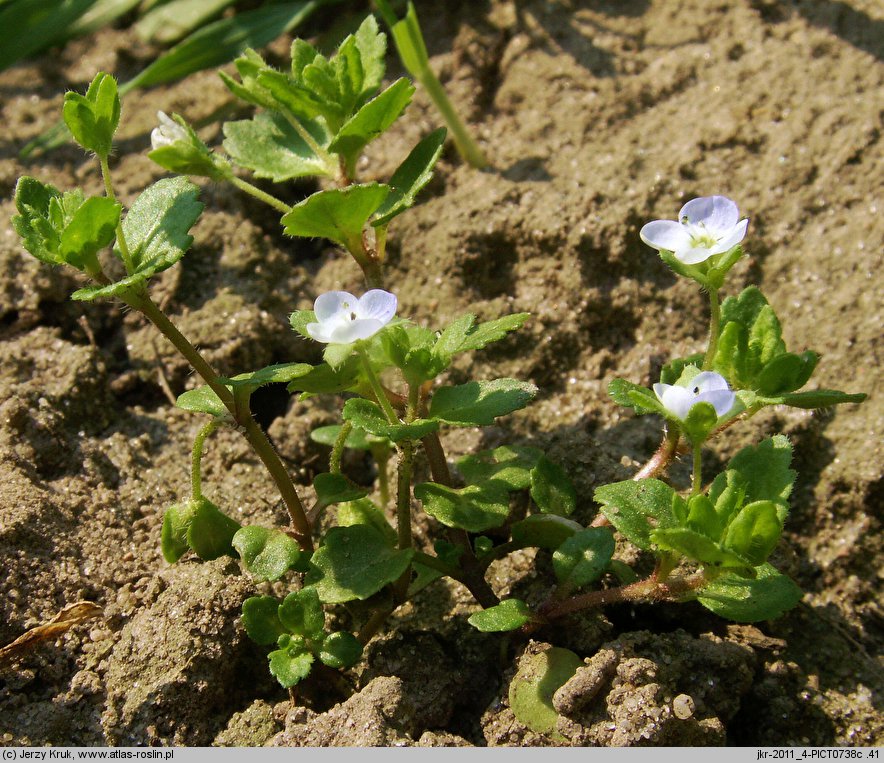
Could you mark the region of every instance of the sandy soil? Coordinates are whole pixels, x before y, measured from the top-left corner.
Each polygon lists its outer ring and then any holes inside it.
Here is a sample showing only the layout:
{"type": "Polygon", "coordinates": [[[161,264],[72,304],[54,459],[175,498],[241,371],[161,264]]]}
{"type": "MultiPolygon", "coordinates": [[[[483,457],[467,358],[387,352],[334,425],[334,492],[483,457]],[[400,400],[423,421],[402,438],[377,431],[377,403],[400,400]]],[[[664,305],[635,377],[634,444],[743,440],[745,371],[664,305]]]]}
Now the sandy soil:
{"type": "MultiPolygon", "coordinates": [[[[510,376],[533,380],[542,389],[537,404],[484,433],[458,431],[443,438],[450,457],[505,441],[538,444],[565,466],[579,487],[579,519],[593,518],[592,487],[628,476],[656,447],[661,423],[619,411],[604,392],[615,375],[649,385],[666,359],[700,349],[704,332],[704,304],[692,284],[678,281],[637,237],[645,220],[672,217],[689,197],[718,193],[731,196],[751,219],[746,251],[728,289],[759,283],[781,317],[790,349],[820,351],[817,385],[871,393],[867,403],[818,413],[774,410],[729,435],[709,458],[710,467],[747,442],[780,430],[792,437],[800,476],[777,563],[808,592],[800,606],[773,623],[731,626],[695,605],[613,608],[539,632],[533,645],[475,632],[464,619],[476,607],[462,587],[436,584],[396,615],[346,679],[354,692],[322,680],[305,691],[306,706],[292,708],[236,619],[242,600],[256,590],[234,562],[165,564],[158,549],[162,511],[186,490],[189,447],[200,421],[169,404],[163,385],[177,394],[196,381],[143,320],[112,305],[69,303],[72,277],[41,266],[23,252],[9,224],[15,180],[26,173],[63,187],[101,188],[94,164],[72,145],[28,163],[15,158],[22,145],[57,120],[64,89],[83,89],[98,68],[127,79],[153,54],[126,31],[108,30],[0,75],[0,543],[0,645],[82,598],[100,603],[106,615],[34,650],[0,675],[0,740],[4,744],[411,744],[430,745],[623,744],[844,745],[884,743],[882,702],[881,406],[880,385],[882,206],[881,88],[884,77],[884,13],[873,0],[588,1],[419,2],[434,63],[455,100],[480,135],[494,168],[476,173],[448,152],[421,204],[392,229],[388,286],[399,294],[402,314],[436,327],[467,309],[489,319],[514,310],[533,313],[523,332],[452,371],[452,378],[510,376]],[[507,707],[507,685],[520,661],[550,644],[573,648],[594,670],[574,713],[560,720],[558,741],[528,732],[507,707]]],[[[194,250],[156,285],[155,295],[222,373],[318,356],[287,328],[287,314],[329,288],[361,289],[359,272],[349,260],[321,243],[285,240],[274,214],[227,187],[205,186],[194,250]]],[[[156,109],[181,112],[217,142],[212,116],[240,114],[213,72],[126,100],[114,174],[127,201],[162,172],[144,157],[156,109]]],[[[207,450],[205,484],[216,502],[254,523],[279,524],[285,517],[266,475],[236,432],[221,432],[207,450]]],[[[273,389],[259,399],[258,414],[300,484],[327,467],[327,451],[305,439],[311,427],[335,421],[331,403],[300,404],[273,389]]],[[[362,177],[384,179],[437,117],[419,93],[408,116],[370,152],[362,177]]],[[[491,569],[497,593],[537,594],[550,560],[524,552],[491,569]]],[[[313,190],[302,184],[282,192],[291,203],[313,190]]],[[[346,468],[367,475],[367,464],[354,460],[346,468]]]]}

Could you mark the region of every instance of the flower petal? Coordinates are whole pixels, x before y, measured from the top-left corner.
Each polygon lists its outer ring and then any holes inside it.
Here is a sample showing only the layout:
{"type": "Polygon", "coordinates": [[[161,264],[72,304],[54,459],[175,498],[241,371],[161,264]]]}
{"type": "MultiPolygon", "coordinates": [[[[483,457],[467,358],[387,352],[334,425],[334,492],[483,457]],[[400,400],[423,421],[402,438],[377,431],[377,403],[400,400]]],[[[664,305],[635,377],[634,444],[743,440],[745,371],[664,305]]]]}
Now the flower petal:
{"type": "Polygon", "coordinates": [[[694,403],[697,398],[686,388],[674,385],[659,384],[655,384],[653,388],[664,407],[677,418],[683,420],[694,403]]]}
{"type": "Polygon", "coordinates": [[[720,390],[730,390],[727,380],[721,375],[715,372],[707,371],[703,371],[692,378],[688,385],[689,388],[698,390],[698,394],[720,390]]]}
{"type": "Polygon", "coordinates": [[[736,203],[726,197],[719,195],[694,199],[686,203],[682,208],[679,214],[679,222],[686,218],[692,224],[703,223],[708,231],[719,234],[729,231],[736,225],[739,219],[739,211],[736,203]]]}
{"type": "Polygon", "coordinates": [[[719,389],[704,392],[696,397],[695,402],[706,402],[712,404],[718,417],[720,418],[729,412],[733,407],[736,400],[736,395],[728,389],[719,389]]]}
{"type": "Polygon", "coordinates": [[[674,252],[676,259],[685,264],[697,264],[706,260],[713,256],[713,249],[705,247],[689,247],[674,252]]]}
{"type": "Polygon", "coordinates": [[[327,343],[331,340],[322,323],[308,323],[305,328],[308,335],[315,340],[320,342],[327,343]]]}
{"type": "Polygon", "coordinates": [[[338,313],[347,310],[354,310],[359,301],[354,295],[344,291],[331,291],[322,294],[315,299],[314,306],[314,311],[318,321],[324,322],[338,313]]]}
{"type": "Polygon", "coordinates": [[[358,318],[365,319],[371,318],[380,321],[383,326],[390,321],[396,313],[397,305],[397,297],[392,293],[379,289],[372,289],[367,292],[358,300],[358,304],[355,310],[358,318]]]}
{"type": "Polygon", "coordinates": [[[330,342],[337,344],[348,344],[359,340],[366,339],[372,336],[385,325],[376,319],[357,319],[334,327],[330,333],[330,342]]]}
{"type": "Polygon", "coordinates": [[[657,220],[645,224],[640,231],[640,237],[645,243],[654,248],[660,250],[676,251],[690,246],[690,236],[686,227],[677,222],[669,220],[657,220]]]}
{"type": "Polygon", "coordinates": [[[748,223],[748,219],[743,219],[721,237],[711,251],[715,254],[726,252],[742,241],[746,234],[748,223]]]}

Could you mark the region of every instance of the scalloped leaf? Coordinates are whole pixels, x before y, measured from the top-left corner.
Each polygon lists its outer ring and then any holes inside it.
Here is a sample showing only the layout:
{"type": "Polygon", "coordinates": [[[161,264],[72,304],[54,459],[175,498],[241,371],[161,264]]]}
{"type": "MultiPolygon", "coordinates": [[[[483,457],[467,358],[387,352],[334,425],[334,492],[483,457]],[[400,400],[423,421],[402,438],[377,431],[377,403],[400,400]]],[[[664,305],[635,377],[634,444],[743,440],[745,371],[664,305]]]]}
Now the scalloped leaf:
{"type": "Polygon", "coordinates": [[[797,605],[803,596],[803,592],[788,576],[784,575],[769,564],[764,564],[755,569],[756,576],[750,579],[731,573],[721,576],[698,592],[697,599],[705,607],[720,616],[733,621],[746,623],[772,619],[777,617],[797,605]]]}
{"type": "Polygon", "coordinates": [[[233,537],[232,544],[240,556],[246,568],[256,580],[275,581],[297,564],[301,555],[299,544],[283,532],[256,526],[247,526],[238,530],[233,537]]]}
{"type": "Polygon", "coordinates": [[[509,414],[526,406],[536,396],[538,389],[534,384],[513,379],[502,378],[489,381],[471,382],[453,387],[442,387],[433,394],[429,409],[430,418],[439,419],[450,425],[459,427],[486,426],[492,424],[497,417],[509,414]]]}
{"type": "Polygon", "coordinates": [[[281,623],[287,632],[301,636],[306,639],[318,640],[324,636],[325,615],[318,593],[313,587],[306,587],[300,590],[288,594],[278,609],[278,616],[281,623]]]}
{"type": "Polygon", "coordinates": [[[544,513],[566,516],[574,512],[576,505],[576,490],[566,472],[559,466],[542,455],[530,472],[530,495],[540,510],[544,513]]]}
{"type": "Polygon", "coordinates": [[[392,548],[378,531],[366,525],[354,525],[349,527],[331,528],[326,535],[323,544],[313,555],[306,581],[308,585],[314,585],[322,601],[326,603],[341,603],[358,599],[366,599],[400,577],[408,569],[413,553],[412,549],[398,550],[392,548]]]}
{"type": "Polygon", "coordinates": [[[329,667],[337,669],[349,668],[356,664],[362,656],[363,649],[362,645],[355,636],[345,631],[338,631],[330,634],[324,639],[318,655],[321,661],[329,667]]]}
{"type": "Polygon", "coordinates": [[[467,484],[476,484],[490,480],[506,484],[510,490],[520,490],[530,488],[532,481],[532,471],[544,454],[540,449],[526,446],[501,446],[495,449],[482,451],[458,459],[457,466],[467,484]]]}
{"type": "Polygon", "coordinates": [[[279,600],[272,596],[257,596],[246,599],[242,606],[242,621],[247,633],[252,640],[261,645],[275,644],[281,635],[286,632],[278,616],[279,600]]]}
{"type": "Polygon", "coordinates": [[[650,550],[652,546],[651,533],[657,529],[667,529],[679,527],[678,515],[687,516],[687,506],[671,487],[656,479],[645,479],[636,481],[630,480],[604,485],[596,489],[594,496],[595,500],[602,504],[602,511],[611,524],[629,540],[643,550],[650,550]]]}
{"type": "Polygon", "coordinates": [[[351,421],[354,425],[371,434],[388,439],[395,442],[405,439],[417,440],[439,429],[439,421],[432,419],[417,419],[409,424],[390,424],[377,404],[371,401],[360,398],[353,398],[346,401],[342,413],[344,420],[351,421]]]}
{"type": "Polygon", "coordinates": [[[575,590],[599,579],[608,568],[615,549],[613,533],[607,528],[589,527],[571,536],[553,553],[553,568],[560,587],[569,592],[575,590]]]}
{"type": "Polygon", "coordinates": [[[506,484],[489,481],[476,485],[470,485],[460,489],[456,489],[430,482],[418,484],[414,489],[414,496],[423,502],[424,511],[448,527],[458,528],[471,532],[480,532],[503,525],[509,515],[509,494],[506,484]]]}

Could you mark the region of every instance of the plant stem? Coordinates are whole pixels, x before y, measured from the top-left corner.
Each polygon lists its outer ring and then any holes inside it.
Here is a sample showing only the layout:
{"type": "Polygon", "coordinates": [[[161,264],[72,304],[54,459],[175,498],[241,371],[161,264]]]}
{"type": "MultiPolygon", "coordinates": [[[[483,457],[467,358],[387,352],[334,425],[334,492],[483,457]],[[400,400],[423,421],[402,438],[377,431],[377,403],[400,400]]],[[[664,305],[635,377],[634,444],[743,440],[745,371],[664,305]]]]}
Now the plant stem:
{"type": "Polygon", "coordinates": [[[708,581],[702,571],[692,575],[663,582],[656,579],[656,575],[644,580],[624,586],[609,589],[592,591],[561,601],[550,601],[540,607],[538,614],[549,621],[577,611],[625,601],[656,601],[677,600],[686,594],[703,586],[708,581]]]}
{"type": "MultiPolygon", "coordinates": [[[[635,481],[655,477],[664,472],[677,454],[680,440],[680,433],[677,427],[671,427],[665,431],[663,439],[654,454],[635,474],[631,480],[635,481]]],[[[606,516],[600,513],[595,517],[590,526],[595,527],[602,527],[611,525],[606,516]]]]}
{"type": "Polygon", "coordinates": [[[447,125],[451,130],[455,145],[461,157],[476,169],[481,169],[487,166],[488,162],[481,150],[449,99],[446,92],[431,68],[427,67],[416,76],[442,115],[447,125]]]}
{"type": "MultiPolygon", "coordinates": [[[[125,266],[128,274],[132,273],[134,269],[134,265],[131,256],[124,234],[121,221],[117,226],[116,231],[117,243],[125,266]]],[[[113,201],[117,201],[113,188],[109,165],[107,157],[100,157],[100,166],[105,188],[106,196],[113,201]]]]}
{"type": "Polygon", "coordinates": [[[704,358],[702,370],[711,370],[716,353],[720,329],[720,307],[718,290],[711,287],[709,291],[710,309],[710,331],[709,340],[706,353],[704,358]]]}
{"type": "Polygon", "coordinates": [[[218,381],[218,376],[196,349],[150,298],[144,290],[136,294],[130,294],[126,300],[130,307],[139,311],[173,344],[178,351],[191,365],[220,399],[236,422],[242,429],[253,449],[264,464],[278,488],[288,512],[294,534],[304,550],[312,550],[311,527],[290,476],[266,436],[249,411],[238,411],[234,397],[228,388],[218,381]]]}
{"type": "MultiPolygon", "coordinates": [[[[476,557],[467,532],[459,529],[449,529],[449,536],[451,541],[462,548],[461,563],[463,573],[458,580],[465,585],[476,600],[485,609],[501,603],[485,579],[483,566],[476,557]]],[[[432,433],[423,438],[422,442],[434,482],[453,488],[450,471],[437,433],[432,433]]]]}
{"type": "Polygon", "coordinates": [[[366,375],[373,392],[389,423],[394,425],[400,423],[388,399],[378,378],[373,369],[363,346],[359,343],[357,347],[366,375]]]}
{"type": "Polygon", "coordinates": [[[284,214],[286,214],[291,211],[291,207],[270,194],[265,192],[247,181],[231,174],[227,179],[236,187],[244,192],[265,203],[284,214]]]}
{"type": "Polygon", "coordinates": [[[201,486],[201,461],[203,449],[205,441],[219,426],[219,420],[213,419],[202,427],[195,439],[192,451],[191,482],[191,488],[192,498],[199,499],[202,497],[201,486]]]}
{"type": "Polygon", "coordinates": [[[407,549],[412,547],[411,518],[411,481],[414,446],[413,441],[407,439],[401,444],[397,466],[397,533],[399,549],[407,549]]]}
{"type": "Polygon", "coordinates": [[[692,483],[692,488],[691,495],[695,496],[700,494],[702,490],[702,444],[693,445],[693,460],[692,483]]]}
{"type": "Polygon", "coordinates": [[[330,460],[329,471],[332,473],[341,473],[341,462],[343,450],[348,436],[352,430],[352,422],[348,421],[344,421],[338,436],[335,442],[330,455],[330,460]]]}

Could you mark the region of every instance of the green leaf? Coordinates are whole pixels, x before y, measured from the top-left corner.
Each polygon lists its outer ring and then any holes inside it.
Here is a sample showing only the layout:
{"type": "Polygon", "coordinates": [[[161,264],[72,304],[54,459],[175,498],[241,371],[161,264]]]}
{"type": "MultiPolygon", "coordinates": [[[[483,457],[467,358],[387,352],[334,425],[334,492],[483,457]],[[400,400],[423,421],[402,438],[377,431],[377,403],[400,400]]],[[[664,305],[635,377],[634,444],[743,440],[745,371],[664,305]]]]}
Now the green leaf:
{"type": "Polygon", "coordinates": [[[660,381],[661,383],[673,385],[678,381],[687,366],[701,367],[704,356],[702,352],[682,358],[677,358],[664,365],[661,370],[660,381]]]}
{"type": "Polygon", "coordinates": [[[323,663],[329,667],[339,669],[351,667],[357,663],[362,655],[363,647],[356,637],[346,631],[338,631],[330,634],[323,642],[318,656],[323,663]]]}
{"type": "Polygon", "coordinates": [[[710,538],[695,531],[685,528],[655,529],[650,536],[653,543],[659,548],[665,551],[673,551],[700,563],[715,568],[735,568],[743,570],[749,570],[753,567],[749,561],[732,551],[725,549],[719,544],[710,538]]]}
{"type": "Polygon", "coordinates": [[[273,4],[225,18],[202,27],[156,60],[134,78],[125,84],[126,90],[171,82],[185,77],[194,72],[226,64],[248,48],[262,48],[285,32],[290,31],[305,20],[320,5],[314,0],[307,2],[293,2],[273,4]]]}
{"type": "Polygon", "coordinates": [[[654,393],[646,388],[632,383],[622,378],[615,378],[608,384],[608,394],[615,402],[622,406],[631,408],[639,415],[651,413],[660,413],[665,415],[666,411],[654,393]]]}
{"type": "Polygon", "coordinates": [[[395,217],[414,205],[418,194],[429,182],[433,175],[433,170],[443,150],[446,133],[445,128],[439,128],[428,135],[418,143],[394,173],[389,182],[392,189],[390,194],[376,212],[370,223],[376,227],[387,225],[395,217]]]}
{"type": "Polygon", "coordinates": [[[812,351],[807,351],[798,355],[791,353],[785,353],[774,358],[763,368],[757,379],[757,389],[762,395],[773,396],[799,389],[809,380],[819,360],[819,355],[812,351]]]}
{"type": "Polygon", "coordinates": [[[471,314],[465,314],[457,318],[440,333],[433,347],[433,351],[438,357],[449,360],[452,356],[458,352],[475,325],[476,317],[471,314]]]}
{"type": "Polygon", "coordinates": [[[354,36],[356,47],[359,53],[363,77],[362,89],[360,93],[361,98],[376,92],[380,87],[385,73],[386,35],[379,31],[377,21],[373,15],[369,14],[362,23],[354,36]]]}
{"type": "Polygon", "coordinates": [[[205,205],[197,200],[199,188],[184,177],[162,178],[142,192],[135,201],[123,222],[123,231],[131,255],[134,273],[146,277],[166,269],[179,260],[192,243],[193,237],[187,233],[199,217],[205,205]]]}
{"type": "Polygon", "coordinates": [[[731,515],[731,511],[719,513],[716,506],[710,498],[702,494],[691,497],[688,502],[688,514],[686,524],[688,528],[716,541],[721,538],[723,530],[731,515]]]}
{"type": "Polygon", "coordinates": [[[615,549],[614,537],[610,529],[589,527],[571,536],[553,553],[553,568],[560,586],[567,591],[573,591],[599,579],[608,568],[615,549]]]}
{"type": "Polygon", "coordinates": [[[289,383],[308,375],[314,370],[314,366],[306,363],[282,363],[265,367],[256,371],[244,373],[230,378],[226,377],[219,377],[219,382],[232,389],[245,388],[250,392],[267,385],[277,383],[289,383]]]}
{"type": "Polygon", "coordinates": [[[92,273],[98,272],[100,268],[96,254],[114,241],[121,214],[122,206],[106,197],[94,197],[85,200],[81,206],[77,209],[69,223],[64,228],[59,243],[59,255],[61,260],[81,270],[92,273]]]}
{"type": "Polygon", "coordinates": [[[326,363],[316,366],[307,374],[298,377],[287,386],[288,392],[302,391],[309,394],[330,393],[339,393],[355,389],[358,383],[359,361],[354,355],[343,363],[337,368],[333,368],[326,363]]]}
{"type": "Polygon", "coordinates": [[[456,489],[430,482],[418,484],[414,489],[414,496],[423,502],[424,511],[448,527],[463,529],[469,532],[480,532],[503,525],[509,514],[509,495],[505,484],[491,481],[456,489]]]}
{"type": "Polygon", "coordinates": [[[234,4],[235,0],[172,0],[160,5],[155,5],[140,18],[134,26],[136,32],[141,39],[164,45],[170,45],[211,20],[227,7],[234,4]]]}
{"type": "Polygon", "coordinates": [[[553,706],[552,698],[556,691],[568,681],[584,663],[575,653],[564,648],[551,647],[539,653],[523,656],[519,664],[519,669],[511,681],[508,694],[510,706],[516,718],[529,729],[542,734],[555,732],[558,715],[553,706]]]}
{"type": "Polygon", "coordinates": [[[481,632],[499,632],[515,630],[531,620],[533,613],[526,603],[516,598],[502,600],[500,604],[475,613],[468,618],[468,623],[481,632]]]}
{"type": "MultiPolygon", "coordinates": [[[[267,87],[259,83],[259,76],[266,73],[278,74],[268,66],[261,56],[254,50],[248,48],[243,51],[241,56],[236,58],[233,63],[242,81],[238,83],[234,78],[222,71],[218,72],[223,82],[234,95],[251,104],[271,110],[277,109],[279,105],[274,97],[267,87]]],[[[293,46],[299,42],[304,42],[295,39],[293,46]]]]}
{"type": "Polygon", "coordinates": [[[495,449],[482,451],[462,457],[457,463],[458,468],[467,483],[474,484],[490,480],[505,484],[509,490],[520,490],[529,488],[532,480],[531,471],[544,454],[540,449],[523,446],[502,446],[495,449]]]}
{"type": "Polygon", "coordinates": [[[429,61],[426,47],[415,8],[412,2],[408,2],[407,12],[405,17],[391,26],[391,30],[402,64],[413,76],[420,79],[429,68],[429,61]]]}
{"type": "Polygon", "coordinates": [[[820,389],[810,391],[784,394],[768,404],[782,404],[803,409],[812,409],[823,408],[839,404],[850,403],[862,403],[868,396],[864,393],[857,393],[853,394],[827,389],[820,389]]]}
{"type": "Polygon", "coordinates": [[[789,468],[792,455],[792,448],[788,438],[782,435],[776,435],[754,446],[748,446],[737,453],[729,462],[728,468],[737,471],[745,482],[746,502],[752,502],[768,500],[777,503],[785,509],[796,477],[796,472],[789,468]]]}
{"type": "Polygon", "coordinates": [[[63,108],[63,118],[72,135],[79,145],[105,159],[111,151],[113,138],[119,123],[121,108],[116,80],[108,73],[98,72],[92,81],[85,95],[73,92],[65,93],[63,108]]]}
{"type": "MultiPolygon", "coordinates": [[[[323,159],[316,154],[286,119],[275,113],[260,113],[252,119],[224,123],[224,149],[237,165],[252,170],[257,177],[280,182],[300,177],[328,175],[328,169],[323,159]]],[[[314,121],[302,120],[303,128],[312,135],[320,146],[327,144],[328,139],[323,127],[314,121]]]]}
{"type": "Polygon", "coordinates": [[[237,556],[232,545],[233,538],[241,526],[238,522],[224,514],[215,504],[204,497],[190,501],[194,506],[194,512],[187,531],[187,543],[202,560],[209,561],[224,555],[237,556]]]}
{"type": "Polygon", "coordinates": [[[331,528],[325,536],[324,543],[313,555],[306,581],[308,585],[315,585],[321,600],[327,603],[341,603],[357,599],[365,599],[397,579],[408,569],[413,553],[412,549],[400,550],[393,549],[378,531],[366,525],[355,525],[350,527],[331,528]]]}
{"type": "Polygon", "coordinates": [[[51,45],[58,44],[69,37],[69,31],[78,18],[84,15],[96,0],[61,0],[51,3],[39,3],[20,0],[0,4],[0,28],[4,33],[4,40],[0,50],[0,72],[16,62],[41,51],[51,45]]]}
{"type": "Polygon", "coordinates": [[[502,416],[524,407],[537,395],[537,387],[532,383],[503,378],[490,381],[471,382],[453,387],[442,387],[433,394],[429,410],[430,417],[444,421],[450,425],[463,427],[491,425],[496,417],[502,416]]]}
{"type": "Polygon", "coordinates": [[[171,564],[176,562],[190,549],[187,540],[187,532],[196,510],[191,501],[181,504],[176,504],[167,509],[164,516],[161,534],[161,548],[164,559],[171,564]]]}
{"type": "Polygon", "coordinates": [[[345,527],[357,525],[366,525],[380,533],[390,546],[394,546],[397,541],[397,532],[391,525],[384,514],[384,512],[368,499],[359,500],[340,504],[337,508],[337,521],[339,526],[345,527]]]}
{"type": "Polygon", "coordinates": [[[315,476],[313,484],[319,504],[324,507],[334,504],[354,501],[368,495],[368,490],[357,485],[340,473],[320,473],[315,476]]]}
{"type": "Polygon", "coordinates": [[[258,596],[246,599],[242,606],[242,621],[247,633],[252,640],[261,645],[275,644],[281,635],[285,633],[285,629],[280,621],[278,614],[280,602],[273,596],[258,596]]]}
{"type": "Polygon", "coordinates": [[[346,188],[319,191],[293,207],[281,220],[287,234],[291,236],[327,238],[341,245],[357,257],[362,257],[362,235],[364,226],[390,192],[390,186],[375,183],[350,185],[346,188]]]}
{"type": "Polygon", "coordinates": [[[538,547],[554,551],[576,533],[580,532],[584,529],[582,525],[572,520],[552,514],[545,515],[532,515],[523,520],[514,523],[511,528],[511,536],[513,541],[521,547],[538,547]]]}
{"type": "MultiPolygon", "coordinates": [[[[370,451],[374,445],[385,440],[370,435],[355,427],[352,427],[346,437],[344,447],[359,450],[370,451]]],[[[330,425],[317,428],[311,431],[310,436],[311,440],[322,445],[335,446],[343,425],[330,425]]]]}
{"type": "Polygon", "coordinates": [[[311,587],[307,587],[298,591],[289,593],[279,607],[278,612],[279,619],[286,631],[303,637],[307,639],[319,639],[324,635],[325,615],[317,590],[311,587]]]}
{"type": "Polygon", "coordinates": [[[782,530],[782,523],[778,517],[778,505],[768,499],[751,503],[743,507],[728,526],[723,544],[726,549],[731,550],[751,562],[752,566],[762,565],[775,547],[782,530]]]}
{"type": "MultiPolygon", "coordinates": [[[[268,94],[271,99],[269,109],[288,112],[295,121],[312,122],[320,117],[330,127],[339,123],[340,111],[334,96],[330,102],[325,96],[318,95],[309,88],[303,86],[286,74],[266,68],[256,73],[256,85],[250,94],[254,99],[263,98],[268,94]]],[[[327,136],[324,142],[329,141],[327,136]]]]}
{"type": "Polygon", "coordinates": [[[256,580],[274,581],[278,579],[296,564],[300,556],[300,549],[297,543],[285,533],[256,526],[240,528],[233,537],[232,544],[241,557],[246,568],[256,580]]]}
{"type": "Polygon", "coordinates": [[[609,484],[597,488],[594,494],[595,500],[602,504],[602,511],[611,524],[629,540],[644,551],[652,548],[651,533],[656,529],[676,528],[680,524],[677,517],[681,514],[687,516],[687,508],[684,501],[667,484],[655,479],[644,479],[636,481],[630,480],[609,484]]]}
{"type": "Polygon", "coordinates": [[[353,398],[346,401],[342,413],[344,420],[350,421],[356,426],[371,434],[388,439],[395,442],[405,439],[417,440],[439,429],[439,422],[431,419],[417,419],[409,424],[390,424],[377,404],[371,401],[360,398],[353,398]]]}
{"type": "Polygon", "coordinates": [[[220,399],[209,386],[201,386],[183,393],[176,399],[176,406],[184,410],[195,412],[206,413],[214,417],[223,419],[230,418],[230,413],[220,399]]]}
{"type": "Polygon", "coordinates": [[[756,577],[750,580],[732,573],[720,576],[713,582],[699,591],[697,598],[702,605],[721,617],[738,622],[756,622],[775,618],[795,606],[803,596],[801,589],[788,577],[782,574],[769,564],[763,564],[756,569],[756,577]]]}
{"type": "Polygon", "coordinates": [[[15,192],[15,204],[19,214],[11,218],[13,227],[20,237],[26,250],[38,259],[49,264],[59,264],[58,248],[62,227],[58,221],[53,221],[54,215],[50,215],[50,207],[56,208],[62,196],[61,192],[55,187],[28,176],[22,176],[17,182],[15,192]]]}
{"type": "Polygon", "coordinates": [[[268,655],[269,659],[270,672],[284,688],[289,688],[308,676],[315,656],[298,640],[294,644],[272,652],[268,655]]]}
{"type": "Polygon", "coordinates": [[[511,332],[521,327],[530,316],[530,313],[516,313],[490,321],[481,323],[468,333],[463,341],[456,351],[461,352],[481,349],[491,343],[498,341],[511,332]]]}
{"type": "Polygon", "coordinates": [[[190,548],[201,558],[206,561],[225,555],[236,556],[232,543],[233,537],[240,527],[239,523],[223,514],[219,508],[205,498],[192,498],[185,503],[174,505],[167,510],[164,516],[161,539],[163,555],[167,562],[174,563],[190,548]]]}
{"type": "Polygon", "coordinates": [[[576,491],[569,477],[562,468],[542,455],[530,472],[530,495],[542,513],[561,515],[569,515],[576,509],[576,491]]]}
{"type": "Polygon", "coordinates": [[[365,146],[387,130],[402,113],[412,99],[415,89],[411,82],[405,78],[400,78],[384,91],[361,107],[358,112],[344,123],[329,145],[329,151],[343,155],[351,172],[355,169],[355,163],[365,146]]]}
{"type": "MultiPolygon", "coordinates": [[[[697,402],[691,406],[681,425],[686,437],[695,445],[701,444],[715,427],[719,418],[713,405],[708,402],[697,402]]],[[[666,418],[672,418],[672,414],[668,414],[666,418]]]]}

